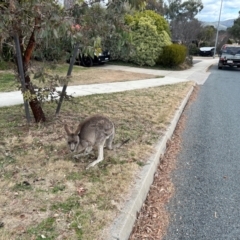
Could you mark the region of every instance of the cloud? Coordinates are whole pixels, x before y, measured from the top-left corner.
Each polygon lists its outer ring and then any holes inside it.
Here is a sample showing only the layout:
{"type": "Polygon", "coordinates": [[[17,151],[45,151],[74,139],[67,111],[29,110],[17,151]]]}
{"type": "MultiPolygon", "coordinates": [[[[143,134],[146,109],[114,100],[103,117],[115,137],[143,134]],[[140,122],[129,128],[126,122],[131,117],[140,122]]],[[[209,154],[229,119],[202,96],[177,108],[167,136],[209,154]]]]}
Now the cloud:
{"type": "Polygon", "coordinates": [[[197,19],[201,21],[205,21],[209,22],[218,21],[220,12],[221,1],[222,1],[222,7],[221,16],[221,20],[234,19],[238,18],[240,9],[240,2],[239,0],[202,0],[203,5],[204,7],[202,11],[196,16],[197,19]]]}

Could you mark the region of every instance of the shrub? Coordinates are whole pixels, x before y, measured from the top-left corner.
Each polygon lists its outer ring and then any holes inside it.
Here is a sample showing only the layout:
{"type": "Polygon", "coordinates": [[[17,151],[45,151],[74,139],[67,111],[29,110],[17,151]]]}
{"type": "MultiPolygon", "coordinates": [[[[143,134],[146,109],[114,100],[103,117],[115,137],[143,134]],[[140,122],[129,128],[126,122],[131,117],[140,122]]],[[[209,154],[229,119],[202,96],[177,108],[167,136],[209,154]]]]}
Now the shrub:
{"type": "Polygon", "coordinates": [[[189,66],[193,66],[193,57],[190,55],[188,55],[185,60],[185,63],[189,66]]]}
{"type": "Polygon", "coordinates": [[[165,46],[163,49],[163,51],[158,62],[164,66],[168,67],[172,67],[177,66],[181,64],[185,61],[187,50],[187,49],[184,45],[172,44],[173,45],[165,46]]]}
{"type": "Polygon", "coordinates": [[[195,45],[197,44],[190,44],[189,47],[189,55],[195,56],[199,55],[199,48],[195,45]]]}
{"type": "MultiPolygon", "coordinates": [[[[165,31],[170,37],[170,28],[168,23],[164,18],[164,17],[160,15],[155,12],[150,10],[146,10],[146,11],[137,12],[133,15],[126,14],[128,15],[125,16],[125,22],[128,26],[129,25],[135,26],[135,28],[138,28],[138,22],[139,22],[141,18],[149,18],[152,20],[152,24],[157,27],[156,28],[157,32],[160,33],[163,31],[165,31]]],[[[135,29],[133,28],[132,28],[133,31],[135,29]]]]}
{"type": "Polygon", "coordinates": [[[168,24],[164,18],[158,14],[152,11],[137,12],[134,16],[126,15],[125,19],[126,23],[130,26],[132,33],[132,40],[133,50],[129,53],[128,60],[132,62],[141,66],[146,65],[150,66],[154,66],[159,56],[162,52],[163,47],[171,44],[171,40],[169,34],[169,28],[168,24]]]}
{"type": "Polygon", "coordinates": [[[158,43],[159,36],[156,29],[156,26],[154,26],[150,18],[141,18],[139,21],[138,25],[138,29],[136,29],[133,35],[133,42],[135,49],[135,50],[130,56],[130,61],[135,63],[141,66],[144,65],[154,66],[155,65],[155,61],[161,52],[160,44],[159,46],[158,43]]]}
{"type": "Polygon", "coordinates": [[[129,56],[131,51],[131,34],[123,32],[119,33],[120,32],[113,32],[111,35],[106,38],[103,44],[104,49],[106,49],[110,52],[111,56],[111,60],[120,60],[126,62],[130,61],[129,60],[129,56]]]}
{"type": "Polygon", "coordinates": [[[66,52],[71,52],[72,48],[70,41],[67,37],[63,38],[55,39],[54,38],[50,36],[49,38],[49,36],[42,39],[38,45],[37,43],[33,53],[33,58],[37,59],[35,60],[46,61],[61,61],[65,62],[68,55],[67,56],[66,52]]]}

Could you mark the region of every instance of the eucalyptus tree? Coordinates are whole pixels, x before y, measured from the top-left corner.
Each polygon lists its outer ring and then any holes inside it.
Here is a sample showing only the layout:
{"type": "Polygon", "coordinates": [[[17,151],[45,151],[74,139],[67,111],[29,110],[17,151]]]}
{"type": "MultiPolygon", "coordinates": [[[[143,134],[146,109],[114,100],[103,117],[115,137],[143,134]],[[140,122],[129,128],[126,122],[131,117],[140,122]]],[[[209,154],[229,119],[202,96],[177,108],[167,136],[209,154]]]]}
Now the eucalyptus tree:
{"type": "MultiPolygon", "coordinates": [[[[25,80],[25,84],[26,90],[23,94],[29,101],[30,106],[36,122],[46,121],[46,118],[42,108],[41,103],[37,96],[34,86],[30,78],[29,67],[33,52],[40,39],[50,33],[57,38],[63,34],[67,34],[71,35],[71,23],[64,13],[64,11],[59,6],[57,1],[51,0],[2,0],[0,5],[1,9],[0,22],[0,32],[2,37],[2,41],[5,39],[16,37],[18,42],[20,43],[25,80]]],[[[16,61],[18,69],[20,67],[16,61]]]]}
{"type": "Polygon", "coordinates": [[[238,18],[234,20],[234,23],[232,27],[228,30],[230,33],[236,40],[237,41],[239,42],[240,40],[240,10],[239,12],[239,16],[238,18]]]}
{"type": "Polygon", "coordinates": [[[203,9],[203,5],[201,0],[190,0],[186,1],[178,0],[168,0],[168,4],[166,5],[165,6],[166,10],[165,15],[169,22],[171,27],[172,37],[175,40],[179,40],[186,44],[187,45],[191,43],[192,41],[196,39],[196,37],[201,29],[201,23],[194,17],[203,9]]]}
{"type": "MultiPolygon", "coordinates": [[[[123,18],[124,6],[128,3],[135,5],[140,5],[143,1],[125,0],[119,0],[109,1],[104,10],[100,5],[95,4],[100,0],[83,2],[78,3],[67,9],[60,6],[58,0],[0,0],[0,41],[2,42],[14,36],[18,39],[21,49],[24,71],[26,90],[23,94],[29,101],[30,106],[36,122],[47,121],[41,104],[42,96],[36,92],[36,88],[32,83],[29,71],[30,62],[37,45],[40,48],[42,44],[46,43],[46,39],[68,39],[73,46],[77,41],[82,44],[87,54],[93,54],[94,49],[100,46],[101,40],[105,40],[106,36],[110,36],[115,31],[123,28],[123,18]]],[[[39,72],[38,77],[44,75],[39,72]]],[[[11,46],[14,48],[13,43],[11,46]]]]}
{"type": "Polygon", "coordinates": [[[145,4],[145,8],[146,10],[150,10],[154,11],[159,14],[163,16],[165,13],[164,5],[164,1],[162,0],[146,0],[145,4]]]}
{"type": "Polygon", "coordinates": [[[198,34],[196,39],[198,44],[198,47],[202,46],[200,45],[203,44],[214,45],[214,40],[215,40],[214,38],[216,34],[216,30],[217,31],[215,27],[213,26],[206,26],[201,28],[199,34],[198,34]]]}

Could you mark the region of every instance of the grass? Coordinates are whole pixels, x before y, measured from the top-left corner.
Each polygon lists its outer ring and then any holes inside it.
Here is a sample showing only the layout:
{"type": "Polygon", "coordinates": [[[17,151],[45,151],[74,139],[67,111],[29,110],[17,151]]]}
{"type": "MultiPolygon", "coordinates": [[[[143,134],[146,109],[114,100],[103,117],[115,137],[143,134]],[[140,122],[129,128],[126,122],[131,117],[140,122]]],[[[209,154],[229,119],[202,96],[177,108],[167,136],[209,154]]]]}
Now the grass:
{"type": "Polygon", "coordinates": [[[14,74],[8,71],[0,71],[0,92],[15,91],[18,89],[17,82],[14,74]]]}
{"type": "Polygon", "coordinates": [[[54,232],[55,228],[55,219],[52,217],[48,217],[50,218],[45,219],[36,226],[31,228],[27,231],[29,235],[34,235],[37,237],[34,239],[38,240],[43,239],[52,240],[56,239],[56,233],[54,232]]]}
{"type": "Polygon", "coordinates": [[[76,98],[74,103],[64,102],[60,114],[56,119],[54,116],[56,105],[50,103],[43,106],[47,119],[46,123],[26,125],[23,105],[0,108],[0,123],[1,139],[0,150],[1,154],[0,161],[0,186],[1,190],[0,203],[0,214],[4,227],[0,229],[0,236],[6,236],[6,239],[20,239],[24,240],[37,239],[67,239],[71,240],[80,239],[88,240],[97,239],[106,239],[104,234],[107,227],[113,220],[119,212],[120,208],[129,192],[138,172],[145,164],[149,156],[153,153],[154,145],[164,132],[177,108],[192,86],[192,82],[111,94],[93,95],[76,98]],[[66,142],[63,124],[67,123],[71,126],[75,126],[86,117],[95,113],[103,114],[111,118],[116,127],[115,144],[130,137],[130,141],[121,148],[114,151],[104,151],[105,157],[103,161],[95,167],[85,171],[86,166],[96,158],[92,155],[76,161],[69,152],[66,142]]]}
{"type": "MultiPolygon", "coordinates": [[[[20,85],[16,78],[16,77],[13,71],[7,70],[5,71],[0,71],[0,92],[6,92],[19,90],[20,85]]],[[[66,76],[67,72],[68,72],[69,64],[60,64],[56,65],[52,64],[47,64],[48,69],[47,72],[53,75],[57,74],[61,76],[66,76]]],[[[88,68],[80,67],[76,65],[74,65],[72,71],[76,77],[77,79],[77,76],[81,75],[81,73],[88,70],[88,68]]],[[[43,63],[39,62],[34,62],[32,66],[35,69],[43,67],[43,63]]],[[[34,77],[32,73],[31,78],[33,83],[36,84],[40,85],[38,79],[34,79],[34,77]]],[[[75,82],[75,77],[73,76],[71,80],[71,82],[75,82]]]]}
{"type": "MultiPolygon", "coordinates": [[[[71,76],[68,79],[70,85],[75,85],[103,83],[124,81],[135,80],[147,79],[152,78],[161,78],[164,76],[158,76],[158,75],[138,73],[126,72],[118,70],[114,70],[106,69],[103,67],[96,67],[86,68],[78,65],[74,65],[71,76]]],[[[58,75],[58,77],[65,81],[69,66],[69,64],[57,64],[46,63],[44,64],[40,62],[33,62],[29,71],[30,73],[33,69],[35,73],[30,74],[30,77],[33,84],[42,87],[48,85],[45,83],[43,84],[42,82],[46,82],[47,78],[41,78],[42,74],[38,74],[41,72],[45,65],[49,68],[45,71],[52,76],[58,75]]],[[[13,71],[0,71],[0,91],[5,92],[10,91],[14,91],[18,89],[20,85],[17,81],[13,71]]],[[[57,85],[62,86],[62,81],[57,85]]]]}

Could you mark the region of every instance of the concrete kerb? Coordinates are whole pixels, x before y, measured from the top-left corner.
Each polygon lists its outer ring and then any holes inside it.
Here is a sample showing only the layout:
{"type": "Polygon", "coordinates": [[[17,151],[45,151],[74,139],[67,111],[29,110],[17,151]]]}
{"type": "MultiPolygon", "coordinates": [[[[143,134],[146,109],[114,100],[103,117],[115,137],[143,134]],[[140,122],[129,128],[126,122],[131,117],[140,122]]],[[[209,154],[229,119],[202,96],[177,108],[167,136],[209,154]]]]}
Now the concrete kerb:
{"type": "Polygon", "coordinates": [[[145,166],[143,167],[133,188],[130,199],[125,204],[119,216],[113,223],[110,230],[110,235],[108,240],[128,240],[135,222],[137,214],[140,210],[146,198],[150,188],[153,182],[154,176],[158,166],[160,157],[164,155],[166,148],[167,143],[171,138],[181,115],[192,93],[194,86],[193,86],[184,99],[181,104],[179,108],[176,112],[165,134],[161,139],[156,145],[156,150],[155,154],[151,157],[145,166]]]}

